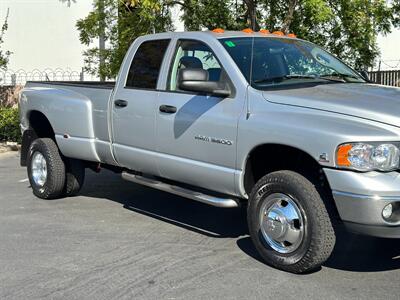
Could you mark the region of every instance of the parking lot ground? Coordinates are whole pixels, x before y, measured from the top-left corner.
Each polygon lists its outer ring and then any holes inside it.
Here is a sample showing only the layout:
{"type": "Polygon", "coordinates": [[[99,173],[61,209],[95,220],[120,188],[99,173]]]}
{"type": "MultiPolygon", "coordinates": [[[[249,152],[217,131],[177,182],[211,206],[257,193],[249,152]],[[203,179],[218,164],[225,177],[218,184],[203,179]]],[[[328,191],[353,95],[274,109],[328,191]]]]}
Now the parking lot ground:
{"type": "Polygon", "coordinates": [[[246,229],[245,209],[220,209],[123,181],[119,175],[106,171],[96,174],[88,170],[85,185],[79,196],[56,200],[41,200],[34,197],[27,181],[26,169],[19,166],[19,158],[15,152],[0,155],[0,299],[178,299],[282,299],[286,298],[307,299],[400,299],[400,240],[378,239],[340,233],[337,246],[330,260],[319,271],[304,275],[293,275],[273,269],[261,262],[252,245],[246,229]]]}

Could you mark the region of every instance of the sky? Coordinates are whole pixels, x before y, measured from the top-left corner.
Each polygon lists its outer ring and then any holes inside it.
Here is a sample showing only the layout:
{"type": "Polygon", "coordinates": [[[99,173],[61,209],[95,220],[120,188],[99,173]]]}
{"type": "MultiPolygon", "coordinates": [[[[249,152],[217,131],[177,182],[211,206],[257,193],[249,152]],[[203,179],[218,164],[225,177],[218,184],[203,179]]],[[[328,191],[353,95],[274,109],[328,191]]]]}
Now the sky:
{"type": "MultiPolygon", "coordinates": [[[[86,49],[79,41],[79,34],[75,26],[77,20],[86,16],[92,8],[92,0],[79,0],[70,7],[56,0],[0,0],[0,24],[4,19],[8,8],[10,9],[9,24],[9,29],[6,33],[2,47],[13,52],[10,60],[9,69],[16,70],[23,69],[27,72],[36,69],[43,70],[49,68],[53,69],[60,68],[64,70],[80,71],[83,66],[82,52],[86,49]]],[[[381,51],[383,63],[381,68],[388,68],[385,64],[392,66],[396,65],[400,59],[400,30],[396,30],[391,34],[385,37],[377,37],[381,51]]],[[[172,16],[176,21],[175,27],[179,30],[183,30],[183,26],[179,19],[179,10],[175,9],[172,16]]]]}

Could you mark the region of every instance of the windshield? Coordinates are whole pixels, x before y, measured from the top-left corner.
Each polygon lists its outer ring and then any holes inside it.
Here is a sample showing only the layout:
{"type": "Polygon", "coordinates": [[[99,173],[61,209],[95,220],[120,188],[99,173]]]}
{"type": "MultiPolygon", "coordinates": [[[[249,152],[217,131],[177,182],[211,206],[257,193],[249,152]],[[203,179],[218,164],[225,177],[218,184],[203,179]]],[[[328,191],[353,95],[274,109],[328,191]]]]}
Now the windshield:
{"type": "Polygon", "coordinates": [[[309,42],[294,39],[254,37],[248,37],[244,38],[239,38],[221,39],[220,41],[236,63],[245,77],[252,87],[262,90],[277,87],[293,87],[297,85],[302,86],[308,84],[341,83],[361,83],[366,81],[360,75],[342,62],[321,48],[309,42]]]}

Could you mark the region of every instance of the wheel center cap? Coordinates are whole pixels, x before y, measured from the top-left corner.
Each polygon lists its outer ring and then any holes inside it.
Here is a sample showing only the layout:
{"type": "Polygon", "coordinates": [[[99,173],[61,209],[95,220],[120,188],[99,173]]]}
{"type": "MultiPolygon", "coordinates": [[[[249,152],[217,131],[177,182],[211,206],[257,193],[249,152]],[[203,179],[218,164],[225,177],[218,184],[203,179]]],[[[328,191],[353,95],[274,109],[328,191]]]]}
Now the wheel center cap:
{"type": "Polygon", "coordinates": [[[279,211],[275,210],[271,210],[273,211],[270,211],[266,218],[266,227],[265,229],[268,235],[275,240],[279,241],[282,240],[285,235],[287,231],[288,225],[287,221],[284,215],[279,213],[279,211]]]}

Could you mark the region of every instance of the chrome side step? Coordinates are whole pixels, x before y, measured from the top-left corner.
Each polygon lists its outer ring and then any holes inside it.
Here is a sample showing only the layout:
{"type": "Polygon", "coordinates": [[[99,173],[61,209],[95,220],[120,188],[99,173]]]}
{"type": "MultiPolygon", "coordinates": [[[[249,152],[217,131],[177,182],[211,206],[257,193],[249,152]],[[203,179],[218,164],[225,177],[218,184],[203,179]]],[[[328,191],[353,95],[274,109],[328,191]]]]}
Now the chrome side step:
{"type": "Polygon", "coordinates": [[[239,203],[233,199],[227,198],[221,198],[201,193],[177,186],[165,183],[161,181],[133,174],[126,172],[122,172],[122,178],[129,181],[146,186],[170,193],[204,203],[217,207],[228,208],[238,207],[239,203]]]}

